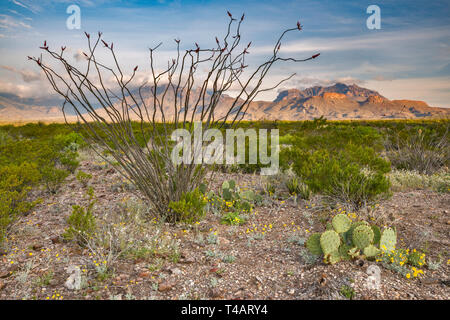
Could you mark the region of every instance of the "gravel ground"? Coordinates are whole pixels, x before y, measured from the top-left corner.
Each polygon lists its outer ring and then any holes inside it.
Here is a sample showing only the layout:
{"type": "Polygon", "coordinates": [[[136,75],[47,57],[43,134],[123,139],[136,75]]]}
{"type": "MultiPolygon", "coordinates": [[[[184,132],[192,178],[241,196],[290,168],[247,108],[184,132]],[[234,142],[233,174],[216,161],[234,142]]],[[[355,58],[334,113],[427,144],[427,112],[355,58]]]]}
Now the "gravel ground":
{"type": "MultiPolygon", "coordinates": [[[[66,220],[71,212],[71,206],[85,202],[85,188],[71,175],[55,196],[40,190],[33,191],[33,197],[44,199],[30,214],[19,218],[11,228],[5,252],[0,252],[0,299],[297,299],[346,299],[344,291],[351,292],[353,299],[449,299],[449,268],[450,194],[423,190],[395,193],[393,197],[377,204],[371,212],[357,214],[373,217],[381,225],[389,223],[397,228],[401,246],[425,250],[428,258],[436,262],[439,254],[442,262],[435,271],[425,267],[422,278],[409,279],[379,265],[381,281],[378,289],[369,289],[367,268],[377,263],[364,261],[341,262],[335,265],[326,265],[306,254],[303,244],[310,232],[323,231],[330,212],[321,210],[320,198],[295,202],[293,198],[266,200],[263,206],[257,207],[246,224],[239,226],[222,225],[218,217],[210,213],[195,227],[163,224],[159,228],[166,238],[177,243],[176,259],[155,255],[144,258],[122,258],[117,260],[108,276],[99,280],[90,251],[74,243],[63,241],[61,235],[67,226],[66,220]],[[70,290],[64,285],[69,275],[68,266],[79,266],[85,283],[80,290],[70,290]]],[[[135,199],[114,169],[106,164],[84,160],[80,169],[93,175],[91,183],[97,198],[95,213],[99,216],[120,210],[119,205],[128,199],[135,199]]],[[[239,186],[260,189],[263,184],[261,176],[217,173],[211,188],[217,188],[224,180],[234,178],[239,186]]]]}

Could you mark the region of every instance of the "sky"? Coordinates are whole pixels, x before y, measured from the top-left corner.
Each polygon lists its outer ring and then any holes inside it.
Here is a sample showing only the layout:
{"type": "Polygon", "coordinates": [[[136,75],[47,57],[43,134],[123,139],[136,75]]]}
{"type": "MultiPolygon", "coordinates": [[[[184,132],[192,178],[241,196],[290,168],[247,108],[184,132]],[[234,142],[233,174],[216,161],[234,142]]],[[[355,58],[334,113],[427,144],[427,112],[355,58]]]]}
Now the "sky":
{"type": "Polygon", "coordinates": [[[256,100],[274,100],[279,89],[294,88],[301,89],[315,85],[331,85],[337,82],[352,83],[377,91],[389,99],[425,100],[429,105],[439,107],[450,107],[450,2],[446,0],[421,1],[405,0],[357,0],[307,0],[275,1],[261,0],[195,1],[171,0],[131,1],[107,0],[60,0],[56,1],[2,0],[0,4],[0,95],[46,104],[51,104],[57,101],[49,85],[37,66],[26,59],[28,55],[38,56],[44,40],[52,47],[67,46],[67,52],[76,63],[80,63],[80,52],[86,49],[86,39],[84,31],[94,34],[101,30],[106,41],[113,42],[121,64],[131,70],[139,64],[139,80],[149,75],[148,48],[163,42],[158,51],[158,60],[162,67],[175,53],[175,38],[180,38],[182,49],[193,48],[196,41],[200,47],[213,47],[215,43],[214,36],[223,37],[228,21],[227,10],[238,18],[245,12],[245,19],[241,29],[243,43],[253,42],[247,62],[251,69],[269,56],[274,44],[283,30],[294,27],[299,20],[303,27],[302,31],[288,34],[282,43],[281,57],[306,58],[320,52],[319,58],[303,63],[282,63],[275,65],[267,77],[265,85],[269,87],[293,73],[297,74],[277,89],[265,93],[256,100]],[[81,29],[68,29],[66,23],[70,15],[66,12],[68,7],[74,4],[80,8],[81,29]],[[366,11],[371,4],[380,7],[380,29],[369,29],[365,21],[372,15],[366,11]]]}

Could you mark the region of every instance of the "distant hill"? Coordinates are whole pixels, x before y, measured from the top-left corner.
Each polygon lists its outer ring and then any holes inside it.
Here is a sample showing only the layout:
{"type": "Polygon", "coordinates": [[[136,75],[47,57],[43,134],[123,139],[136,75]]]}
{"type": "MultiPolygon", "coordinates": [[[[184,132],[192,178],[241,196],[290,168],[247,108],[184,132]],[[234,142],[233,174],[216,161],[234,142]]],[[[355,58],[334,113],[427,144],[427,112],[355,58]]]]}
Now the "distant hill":
{"type": "MultiPolygon", "coordinates": [[[[321,116],[331,120],[342,119],[405,119],[428,118],[448,118],[450,114],[450,109],[430,107],[426,102],[410,100],[390,100],[382,96],[378,92],[355,85],[348,85],[341,83],[337,83],[329,87],[315,86],[304,90],[292,89],[280,91],[275,101],[256,101],[251,104],[244,119],[249,120],[305,120],[317,118],[321,116]]],[[[0,122],[35,121],[63,121],[62,113],[59,107],[47,107],[19,102],[13,99],[0,96],[0,122]]],[[[220,101],[216,111],[218,117],[223,116],[234,99],[225,95],[220,101]]],[[[165,100],[167,104],[165,108],[166,117],[174,116],[173,106],[174,96],[168,93],[165,100]]],[[[148,95],[144,97],[151,106],[152,98],[148,95]]],[[[198,90],[194,90],[193,97],[198,96],[198,90]]]]}
{"type": "Polygon", "coordinates": [[[297,120],[311,119],[323,116],[328,119],[374,119],[405,118],[409,119],[430,117],[447,118],[450,114],[450,109],[430,107],[428,104],[422,101],[406,100],[390,100],[384,97],[377,92],[354,85],[347,85],[342,83],[338,83],[332,86],[326,87],[317,86],[303,90],[293,89],[281,91],[273,102],[260,102],[249,108],[247,118],[255,120],[260,119],[297,120]]]}

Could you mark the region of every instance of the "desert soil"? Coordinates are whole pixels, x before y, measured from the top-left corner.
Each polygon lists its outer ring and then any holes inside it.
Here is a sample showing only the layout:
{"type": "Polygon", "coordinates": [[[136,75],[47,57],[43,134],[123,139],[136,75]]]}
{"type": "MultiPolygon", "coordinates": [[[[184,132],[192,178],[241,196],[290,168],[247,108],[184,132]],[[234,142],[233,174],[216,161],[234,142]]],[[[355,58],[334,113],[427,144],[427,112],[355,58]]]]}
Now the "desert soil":
{"type": "MultiPolygon", "coordinates": [[[[355,291],[354,299],[450,299],[449,268],[450,194],[423,190],[395,193],[390,199],[380,202],[369,214],[382,224],[389,223],[397,228],[401,246],[426,250],[427,259],[437,260],[439,253],[442,263],[436,271],[425,268],[423,277],[409,279],[381,266],[381,285],[379,289],[370,289],[366,286],[368,275],[367,268],[376,262],[360,261],[342,262],[335,265],[326,265],[320,260],[312,264],[304,258],[302,244],[311,232],[322,231],[330,213],[321,209],[320,198],[314,198],[309,201],[300,200],[296,203],[293,198],[271,200],[256,208],[246,224],[239,226],[221,225],[220,218],[210,213],[196,226],[162,224],[162,234],[179,242],[179,259],[160,259],[156,268],[156,257],[129,259],[120,259],[114,264],[112,273],[104,279],[98,280],[90,251],[72,242],[62,241],[61,236],[67,226],[66,219],[70,215],[73,205],[85,202],[85,188],[71,175],[55,196],[39,189],[33,192],[33,197],[44,199],[26,216],[20,217],[11,229],[5,252],[0,253],[0,299],[233,299],[345,299],[340,291],[346,285],[355,291]],[[79,290],[70,290],[64,285],[69,275],[66,268],[71,265],[80,266],[87,283],[79,290]],[[217,244],[206,240],[210,234],[217,234],[217,244]],[[51,272],[48,282],[37,281],[51,272]]],[[[95,211],[98,216],[118,209],[119,203],[137,196],[123,188],[112,188],[122,179],[113,167],[87,159],[81,162],[80,169],[93,175],[90,185],[94,188],[97,199],[95,211]]],[[[232,178],[242,187],[261,188],[263,183],[259,175],[227,174],[217,173],[212,187],[218,189],[223,181],[232,178]]]]}

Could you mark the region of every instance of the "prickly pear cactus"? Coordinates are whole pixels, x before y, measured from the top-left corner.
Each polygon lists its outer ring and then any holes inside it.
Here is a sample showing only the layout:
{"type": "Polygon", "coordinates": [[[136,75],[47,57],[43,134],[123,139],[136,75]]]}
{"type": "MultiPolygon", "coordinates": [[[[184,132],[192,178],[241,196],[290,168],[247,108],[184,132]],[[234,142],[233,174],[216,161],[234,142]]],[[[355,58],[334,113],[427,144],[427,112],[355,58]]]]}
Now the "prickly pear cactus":
{"type": "Polygon", "coordinates": [[[394,229],[389,227],[389,228],[384,229],[381,235],[380,242],[380,248],[385,251],[389,252],[394,250],[396,245],[397,239],[396,233],[394,229]]]}
{"type": "Polygon", "coordinates": [[[320,237],[320,244],[324,255],[328,255],[332,252],[337,251],[340,245],[340,238],[338,234],[333,230],[328,230],[323,233],[320,237]]]}
{"type": "Polygon", "coordinates": [[[323,254],[323,253],[320,242],[321,233],[315,233],[311,235],[306,242],[306,247],[310,252],[311,253],[318,256],[323,254]]]}
{"type": "Polygon", "coordinates": [[[372,230],[369,226],[365,225],[361,225],[357,227],[353,230],[352,236],[352,240],[354,245],[360,249],[364,249],[372,243],[374,238],[374,234],[372,230]]]}
{"type": "Polygon", "coordinates": [[[380,241],[381,237],[381,231],[379,227],[375,225],[372,225],[371,227],[374,234],[374,238],[373,243],[376,245],[378,245],[380,241]]]}
{"type": "Polygon", "coordinates": [[[358,258],[360,255],[360,249],[355,247],[348,250],[348,254],[353,258],[358,258]]]}
{"type": "Polygon", "coordinates": [[[333,264],[337,263],[341,261],[341,256],[338,250],[336,250],[328,254],[324,257],[324,262],[326,263],[333,264]]]}
{"type": "Polygon", "coordinates": [[[234,190],[236,186],[236,184],[234,180],[230,180],[228,181],[224,181],[222,185],[222,189],[227,189],[234,190]]]}
{"type": "Polygon", "coordinates": [[[351,248],[349,245],[345,244],[341,244],[341,245],[338,250],[341,257],[341,260],[351,260],[352,257],[350,256],[348,252],[351,248]]]}
{"type": "Polygon", "coordinates": [[[352,223],[352,224],[350,228],[347,232],[347,236],[348,240],[352,243],[353,241],[353,237],[352,239],[353,232],[358,226],[365,225],[370,225],[365,221],[359,221],[352,223]]]}
{"type": "Polygon", "coordinates": [[[364,255],[368,258],[373,258],[377,256],[381,251],[376,247],[374,245],[370,245],[363,249],[363,251],[364,255]]]}
{"type": "Polygon", "coordinates": [[[333,218],[332,223],[334,230],[338,233],[342,233],[346,232],[350,229],[351,225],[351,220],[344,214],[338,214],[333,218]]]}
{"type": "Polygon", "coordinates": [[[248,190],[240,192],[240,197],[243,199],[250,201],[255,201],[255,193],[251,190],[248,190]]]}

